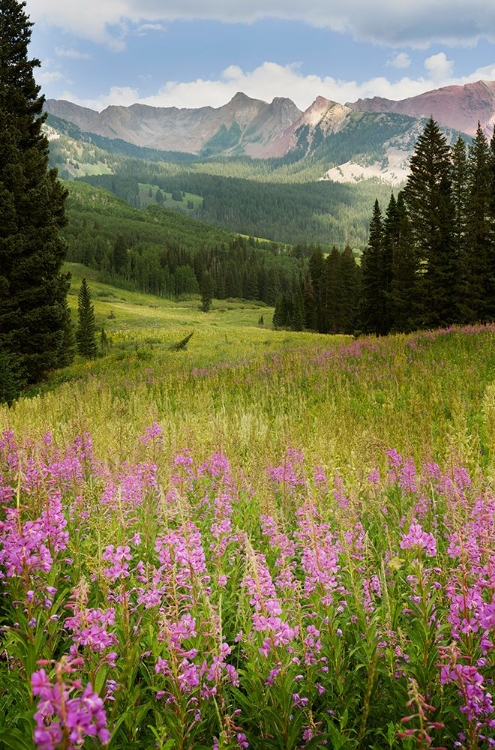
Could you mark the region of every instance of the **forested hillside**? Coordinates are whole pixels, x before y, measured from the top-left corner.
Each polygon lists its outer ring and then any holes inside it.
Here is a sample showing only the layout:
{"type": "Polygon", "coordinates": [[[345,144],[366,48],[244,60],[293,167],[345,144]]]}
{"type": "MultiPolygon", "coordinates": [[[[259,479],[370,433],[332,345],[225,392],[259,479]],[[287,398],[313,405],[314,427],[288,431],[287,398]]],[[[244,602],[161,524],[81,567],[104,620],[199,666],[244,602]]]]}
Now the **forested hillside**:
{"type": "Polygon", "coordinates": [[[140,210],[132,208],[123,200],[106,191],[78,182],[70,182],[68,203],[69,223],[63,232],[69,247],[68,260],[81,263],[100,271],[101,280],[170,298],[201,293],[202,284],[210,283],[213,296],[220,299],[234,297],[264,301],[268,304],[274,304],[281,291],[296,291],[305,258],[313,252],[311,247],[290,248],[274,243],[245,238],[181,215],[156,205],[140,210]]]}
{"type": "Polygon", "coordinates": [[[369,206],[377,193],[383,201],[390,197],[391,187],[377,181],[370,181],[354,186],[325,181],[296,184],[258,183],[250,180],[196,173],[185,170],[175,175],[162,175],[144,167],[132,176],[112,175],[87,176],[80,179],[95,186],[103,187],[126,199],[131,205],[140,206],[139,185],[146,181],[162,192],[173,193],[186,191],[202,198],[196,208],[187,208],[187,202],[173,206],[202,221],[218,225],[240,233],[290,244],[315,242],[330,248],[334,243],[343,247],[347,243],[354,247],[364,247],[367,241],[369,220],[369,206]]]}

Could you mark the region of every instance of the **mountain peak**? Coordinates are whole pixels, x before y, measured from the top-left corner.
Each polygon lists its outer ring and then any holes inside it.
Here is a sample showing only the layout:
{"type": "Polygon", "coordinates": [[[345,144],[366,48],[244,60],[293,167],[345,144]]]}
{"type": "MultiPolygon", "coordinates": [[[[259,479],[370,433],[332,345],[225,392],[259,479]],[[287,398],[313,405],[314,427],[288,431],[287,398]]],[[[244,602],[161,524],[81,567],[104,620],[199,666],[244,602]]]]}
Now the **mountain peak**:
{"type": "Polygon", "coordinates": [[[253,102],[260,102],[261,100],[254,99],[250,97],[244,93],[239,91],[232,98],[228,104],[250,104],[253,102]]]}

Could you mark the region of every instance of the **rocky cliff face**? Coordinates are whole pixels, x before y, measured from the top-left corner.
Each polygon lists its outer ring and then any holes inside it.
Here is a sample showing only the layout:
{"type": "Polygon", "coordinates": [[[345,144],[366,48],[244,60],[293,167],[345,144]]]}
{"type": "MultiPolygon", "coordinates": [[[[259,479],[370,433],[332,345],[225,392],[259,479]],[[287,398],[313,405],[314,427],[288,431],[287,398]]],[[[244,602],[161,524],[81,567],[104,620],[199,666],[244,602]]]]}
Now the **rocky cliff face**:
{"type": "Polygon", "coordinates": [[[378,97],[367,99],[362,99],[347,105],[353,109],[366,112],[393,112],[416,117],[432,117],[440,124],[471,135],[475,134],[479,121],[486,135],[490,138],[493,133],[495,121],[495,81],[480,81],[462,86],[451,86],[438,89],[413,97],[399,101],[394,101],[378,97]]]}

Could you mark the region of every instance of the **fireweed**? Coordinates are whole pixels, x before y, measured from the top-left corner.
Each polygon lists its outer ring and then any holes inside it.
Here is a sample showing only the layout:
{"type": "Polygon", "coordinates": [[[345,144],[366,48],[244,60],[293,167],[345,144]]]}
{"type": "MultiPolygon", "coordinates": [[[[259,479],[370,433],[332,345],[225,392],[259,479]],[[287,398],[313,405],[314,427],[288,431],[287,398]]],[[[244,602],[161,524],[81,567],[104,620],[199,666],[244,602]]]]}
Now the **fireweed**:
{"type": "Polygon", "coordinates": [[[11,430],[0,437],[0,531],[1,623],[0,708],[4,719],[0,742],[10,748],[151,747],[173,748],[454,747],[473,749],[495,746],[493,693],[495,621],[495,497],[489,483],[458,465],[417,464],[391,449],[359,486],[347,486],[345,475],[328,478],[322,465],[308,466],[302,453],[289,447],[281,464],[265,467],[265,491],[259,495],[259,477],[234,472],[223,452],[198,461],[192,448],[167,457],[159,425],[155,423],[143,434],[137,459],[114,464],[96,458],[89,434],[78,437],[63,450],[48,436],[21,444],[11,430]]]}

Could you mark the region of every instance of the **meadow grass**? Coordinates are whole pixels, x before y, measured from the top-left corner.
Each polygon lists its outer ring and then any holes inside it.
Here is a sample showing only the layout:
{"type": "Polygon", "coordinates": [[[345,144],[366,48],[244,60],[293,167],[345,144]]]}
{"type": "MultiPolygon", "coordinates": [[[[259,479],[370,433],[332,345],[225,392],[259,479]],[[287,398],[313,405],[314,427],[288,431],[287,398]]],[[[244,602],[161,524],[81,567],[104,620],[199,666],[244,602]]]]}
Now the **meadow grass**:
{"type": "Polygon", "coordinates": [[[34,394],[0,410],[0,569],[5,593],[1,600],[0,710],[5,718],[0,744],[12,748],[228,748],[483,748],[495,745],[495,717],[491,696],[494,670],[495,590],[494,540],[495,536],[495,326],[483,326],[360,340],[270,330],[271,310],[248,303],[214,301],[212,313],[200,313],[198,299],[175,303],[105,286],[75,266],[72,308],[83,273],[90,282],[98,325],[104,324],[112,343],[107,356],[57,372],[34,394]],[[169,348],[193,331],[185,351],[169,348]]]}

